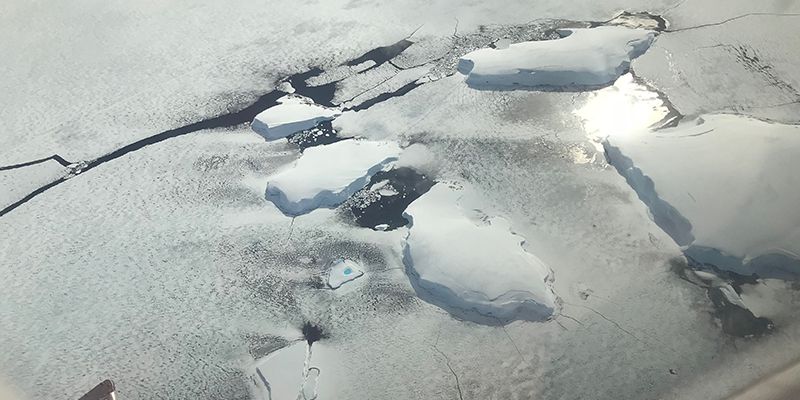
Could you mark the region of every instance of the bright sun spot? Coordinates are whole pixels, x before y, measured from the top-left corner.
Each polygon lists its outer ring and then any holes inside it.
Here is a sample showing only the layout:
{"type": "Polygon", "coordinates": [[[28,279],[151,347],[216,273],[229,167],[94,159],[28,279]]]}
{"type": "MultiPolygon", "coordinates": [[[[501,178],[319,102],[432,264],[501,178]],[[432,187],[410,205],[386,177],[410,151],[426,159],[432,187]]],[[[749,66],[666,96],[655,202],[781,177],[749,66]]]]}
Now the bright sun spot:
{"type": "Polygon", "coordinates": [[[667,116],[669,110],[655,92],[651,91],[645,86],[635,82],[631,74],[624,74],[613,85],[593,93],[582,108],[576,110],[575,113],[582,118],[585,131],[594,141],[599,142],[609,137],[635,134],[646,131],[667,116]]]}

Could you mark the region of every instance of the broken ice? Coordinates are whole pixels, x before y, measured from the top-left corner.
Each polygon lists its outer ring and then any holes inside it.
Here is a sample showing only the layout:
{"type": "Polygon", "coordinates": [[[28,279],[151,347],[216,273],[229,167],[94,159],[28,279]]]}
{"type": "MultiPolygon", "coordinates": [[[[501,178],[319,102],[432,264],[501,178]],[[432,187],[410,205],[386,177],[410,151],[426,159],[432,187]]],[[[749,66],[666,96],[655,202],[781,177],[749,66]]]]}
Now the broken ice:
{"type": "Polygon", "coordinates": [[[339,115],[338,110],[331,109],[317,105],[311,100],[302,96],[294,95],[287,95],[277,100],[279,104],[269,108],[257,115],[251,125],[252,129],[269,140],[276,140],[300,131],[312,128],[320,122],[331,120],[339,115]]]}
{"type": "Polygon", "coordinates": [[[333,208],[345,201],[351,195],[365,186],[372,175],[389,166],[396,160],[401,150],[397,143],[382,141],[346,140],[327,145],[314,147],[305,150],[301,157],[289,168],[270,177],[266,190],[266,198],[273,203],[284,213],[291,216],[296,216],[308,213],[318,208],[333,208]]]}

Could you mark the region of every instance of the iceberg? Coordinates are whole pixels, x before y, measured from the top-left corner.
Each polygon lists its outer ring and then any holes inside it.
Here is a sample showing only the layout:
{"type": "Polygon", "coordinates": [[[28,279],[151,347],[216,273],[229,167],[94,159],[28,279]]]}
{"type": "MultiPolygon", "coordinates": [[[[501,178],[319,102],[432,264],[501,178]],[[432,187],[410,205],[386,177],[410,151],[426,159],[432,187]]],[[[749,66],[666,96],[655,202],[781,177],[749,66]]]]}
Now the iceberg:
{"type": "Polygon", "coordinates": [[[468,53],[459,60],[458,71],[467,76],[466,83],[472,87],[508,87],[585,89],[607,86],[629,70],[631,61],[645,52],[654,40],[655,32],[642,29],[634,29],[618,26],[603,26],[595,28],[565,29],[556,31],[563,38],[554,40],[534,41],[511,44],[504,48],[485,48],[468,53]]]}
{"type": "Polygon", "coordinates": [[[524,239],[510,231],[509,221],[499,217],[475,217],[473,205],[468,205],[463,196],[471,196],[475,193],[468,187],[455,188],[449,185],[439,183],[409,206],[405,213],[412,220],[404,251],[404,261],[411,281],[421,298],[445,309],[455,316],[479,322],[504,323],[518,319],[538,321],[550,318],[556,307],[555,296],[551,288],[552,275],[548,267],[539,259],[522,248],[524,239]]]}
{"type": "Polygon", "coordinates": [[[289,168],[270,177],[266,189],[266,199],[274,203],[284,214],[291,216],[303,215],[318,208],[334,208],[367,184],[372,175],[392,165],[402,151],[396,143],[386,141],[344,140],[335,143],[306,149],[298,160],[289,168]]]}
{"type": "Polygon", "coordinates": [[[277,100],[278,105],[269,108],[257,115],[252,122],[251,127],[255,132],[261,135],[268,141],[284,138],[294,133],[315,127],[318,123],[331,120],[340,115],[340,111],[316,105],[311,99],[297,95],[287,95],[277,100]]]}
{"type": "Polygon", "coordinates": [[[800,191],[800,175],[796,174],[797,157],[800,152],[800,126],[771,123],[739,115],[713,114],[683,123],[674,128],[659,130],[651,134],[612,136],[605,142],[607,157],[647,205],[654,219],[684,250],[693,260],[745,275],[756,274],[763,277],[800,277],[800,191]]]}

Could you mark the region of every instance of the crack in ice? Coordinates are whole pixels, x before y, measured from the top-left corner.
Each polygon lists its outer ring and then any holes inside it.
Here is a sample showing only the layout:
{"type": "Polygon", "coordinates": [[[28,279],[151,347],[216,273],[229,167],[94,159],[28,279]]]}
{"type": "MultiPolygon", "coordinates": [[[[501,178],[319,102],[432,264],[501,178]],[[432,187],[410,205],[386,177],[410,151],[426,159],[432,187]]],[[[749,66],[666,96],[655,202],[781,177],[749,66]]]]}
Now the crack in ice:
{"type": "Polygon", "coordinates": [[[0,171],[11,170],[25,167],[45,162],[50,160],[54,160],[64,167],[68,167],[73,164],[73,163],[66,160],[57,154],[47,157],[26,162],[10,165],[0,166],[0,171]]]}
{"type": "Polygon", "coordinates": [[[800,17],[800,13],[775,13],[756,12],[752,13],[748,13],[733,17],[727,19],[719,22],[696,25],[696,26],[674,29],[671,30],[669,29],[664,30],[663,32],[668,33],[673,33],[686,31],[721,25],[734,21],[745,18],[753,16],[762,16],[785,17],[800,17]]]}
{"type": "Polygon", "coordinates": [[[446,365],[450,372],[453,376],[455,380],[456,386],[457,391],[459,396],[459,400],[463,400],[463,395],[462,390],[460,384],[460,380],[457,374],[452,367],[449,358],[443,351],[438,348],[438,343],[441,332],[440,331],[433,346],[434,350],[438,352],[445,360],[446,365]]]}

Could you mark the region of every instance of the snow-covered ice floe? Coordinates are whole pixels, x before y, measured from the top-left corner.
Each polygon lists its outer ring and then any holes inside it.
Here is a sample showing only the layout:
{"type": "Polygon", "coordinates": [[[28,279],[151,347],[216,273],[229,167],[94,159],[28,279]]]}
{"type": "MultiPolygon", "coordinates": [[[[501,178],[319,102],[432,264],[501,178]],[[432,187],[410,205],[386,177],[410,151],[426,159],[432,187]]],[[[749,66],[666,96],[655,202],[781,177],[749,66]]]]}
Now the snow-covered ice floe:
{"type": "Polygon", "coordinates": [[[357,262],[347,259],[337,259],[332,262],[329,270],[328,285],[333,289],[337,289],[346,283],[354,280],[364,275],[364,273],[357,262]]]}
{"type": "Polygon", "coordinates": [[[600,87],[610,84],[629,69],[631,61],[645,52],[649,47],[655,36],[655,32],[641,29],[634,29],[618,26],[603,26],[594,28],[564,29],[556,31],[563,37],[556,40],[535,41],[512,44],[505,48],[485,48],[468,53],[459,60],[458,71],[467,76],[466,81],[470,87],[486,87],[573,88],[577,89],[600,87]]]}
{"type": "Polygon", "coordinates": [[[268,140],[275,140],[283,138],[300,131],[312,128],[320,122],[334,119],[340,114],[339,110],[331,109],[317,105],[310,99],[297,95],[288,95],[278,99],[278,105],[269,108],[257,115],[250,126],[253,130],[268,140]]]}
{"type": "Polygon", "coordinates": [[[755,273],[762,277],[800,277],[800,176],[797,165],[800,154],[800,126],[770,123],[743,116],[716,114],[685,122],[674,128],[663,129],[649,134],[612,136],[605,142],[607,157],[647,205],[655,222],[675,240],[693,260],[745,275],[755,273]]]}
{"type": "Polygon", "coordinates": [[[266,198],[273,203],[285,214],[292,216],[302,215],[319,208],[332,208],[338,206],[354,193],[365,186],[373,174],[391,165],[399,156],[401,149],[396,143],[387,141],[343,140],[332,144],[308,148],[297,161],[287,169],[270,177],[266,190],[266,198]]]}
{"type": "Polygon", "coordinates": [[[404,251],[404,261],[411,280],[420,297],[447,310],[456,316],[480,322],[484,321],[505,323],[511,320],[545,320],[555,311],[555,296],[551,288],[552,276],[547,266],[535,256],[522,249],[524,238],[513,233],[507,220],[499,217],[489,217],[476,210],[468,198],[475,198],[475,193],[468,187],[456,188],[440,182],[409,206],[405,212],[412,222],[404,251]]]}

